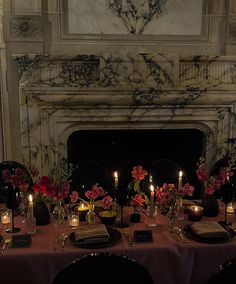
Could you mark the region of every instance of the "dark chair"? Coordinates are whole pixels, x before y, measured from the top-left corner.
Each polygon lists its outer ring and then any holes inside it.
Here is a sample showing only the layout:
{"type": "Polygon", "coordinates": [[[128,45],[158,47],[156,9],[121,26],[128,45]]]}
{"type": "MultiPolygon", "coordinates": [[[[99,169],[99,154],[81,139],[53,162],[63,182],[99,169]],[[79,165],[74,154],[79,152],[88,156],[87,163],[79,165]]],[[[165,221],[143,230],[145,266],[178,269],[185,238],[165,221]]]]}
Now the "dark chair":
{"type": "Polygon", "coordinates": [[[134,284],[154,284],[153,280],[151,276],[144,266],[140,264],[133,259],[129,257],[123,255],[104,253],[96,253],[92,254],[86,255],[72,263],[60,272],[55,278],[52,283],[53,284],[79,283],[85,280],[87,284],[101,283],[106,284],[121,284],[125,283],[134,284]]]}
{"type": "Polygon", "coordinates": [[[0,203],[5,203],[6,201],[6,194],[5,187],[6,185],[3,179],[2,175],[2,171],[7,169],[11,172],[13,172],[16,168],[20,168],[24,170],[28,176],[29,178],[29,184],[32,185],[33,185],[32,177],[31,176],[28,170],[25,166],[18,162],[14,161],[5,161],[0,163],[0,203]]]}
{"type": "Polygon", "coordinates": [[[217,284],[232,283],[236,278],[236,257],[233,257],[225,262],[221,265],[220,265],[216,271],[209,279],[208,284],[217,284]]]}

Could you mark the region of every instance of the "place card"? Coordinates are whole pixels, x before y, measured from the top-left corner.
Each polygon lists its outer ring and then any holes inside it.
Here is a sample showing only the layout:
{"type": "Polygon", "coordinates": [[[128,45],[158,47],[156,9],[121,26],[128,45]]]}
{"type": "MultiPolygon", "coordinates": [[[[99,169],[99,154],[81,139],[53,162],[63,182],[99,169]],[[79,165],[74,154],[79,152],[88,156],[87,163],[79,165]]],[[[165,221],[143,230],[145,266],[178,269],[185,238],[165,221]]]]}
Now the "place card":
{"type": "Polygon", "coordinates": [[[149,242],[153,242],[153,240],[152,231],[150,230],[135,230],[133,236],[133,241],[138,243],[149,242]]]}
{"type": "Polygon", "coordinates": [[[12,243],[11,247],[14,248],[18,248],[31,247],[31,235],[26,234],[22,234],[20,235],[12,235],[12,243]]]}

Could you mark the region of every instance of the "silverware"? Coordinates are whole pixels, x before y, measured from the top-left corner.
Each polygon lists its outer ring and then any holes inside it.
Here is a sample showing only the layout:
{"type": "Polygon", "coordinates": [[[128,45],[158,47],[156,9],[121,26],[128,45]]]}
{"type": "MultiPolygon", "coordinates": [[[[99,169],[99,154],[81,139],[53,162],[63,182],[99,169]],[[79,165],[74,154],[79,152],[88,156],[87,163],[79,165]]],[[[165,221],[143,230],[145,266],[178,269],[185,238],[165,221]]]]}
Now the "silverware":
{"type": "Polygon", "coordinates": [[[190,240],[186,239],[182,232],[181,228],[177,226],[176,225],[173,229],[179,236],[184,243],[188,243],[189,241],[190,240]]]}
{"type": "Polygon", "coordinates": [[[1,250],[1,254],[3,254],[7,245],[13,240],[10,238],[6,238],[5,240],[4,238],[4,243],[2,249],[1,250]]]}

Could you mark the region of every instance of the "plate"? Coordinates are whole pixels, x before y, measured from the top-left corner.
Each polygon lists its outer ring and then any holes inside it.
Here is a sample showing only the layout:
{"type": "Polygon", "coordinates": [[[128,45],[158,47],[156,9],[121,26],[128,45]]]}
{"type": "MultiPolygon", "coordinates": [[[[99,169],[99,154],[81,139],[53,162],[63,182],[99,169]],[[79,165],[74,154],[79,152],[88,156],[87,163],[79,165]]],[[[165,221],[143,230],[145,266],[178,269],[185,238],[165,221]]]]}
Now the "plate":
{"type": "Polygon", "coordinates": [[[184,225],[183,232],[187,238],[200,242],[207,243],[223,243],[228,241],[232,239],[236,236],[236,234],[234,230],[228,227],[224,227],[224,229],[228,231],[229,235],[226,237],[219,237],[205,238],[198,235],[194,232],[193,232],[191,228],[191,224],[184,225]]]}
{"type": "Polygon", "coordinates": [[[94,248],[92,249],[98,248],[102,248],[112,246],[116,244],[121,238],[121,233],[117,230],[116,229],[111,227],[107,227],[107,230],[109,234],[110,238],[108,241],[96,243],[86,243],[76,242],[75,237],[75,235],[73,231],[69,236],[70,241],[76,246],[83,248],[94,248]]]}

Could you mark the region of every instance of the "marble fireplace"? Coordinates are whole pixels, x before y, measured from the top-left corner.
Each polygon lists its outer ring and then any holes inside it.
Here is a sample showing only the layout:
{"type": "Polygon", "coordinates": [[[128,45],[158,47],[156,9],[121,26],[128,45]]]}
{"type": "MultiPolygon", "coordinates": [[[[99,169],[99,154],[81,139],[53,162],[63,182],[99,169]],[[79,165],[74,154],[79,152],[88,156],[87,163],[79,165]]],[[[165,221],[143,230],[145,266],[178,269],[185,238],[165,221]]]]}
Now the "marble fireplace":
{"type": "MultiPolygon", "coordinates": [[[[160,130],[198,130],[202,135],[202,144],[201,153],[206,156],[207,163],[210,167],[223,156],[229,153],[234,155],[235,120],[234,113],[234,107],[235,93],[229,89],[233,86],[234,70],[234,64],[227,58],[190,57],[184,58],[167,57],[162,54],[141,54],[125,57],[103,54],[102,56],[88,55],[79,55],[72,58],[54,58],[50,56],[24,56],[16,57],[21,77],[20,84],[22,147],[25,161],[36,166],[45,174],[53,167],[59,158],[63,157],[67,159],[68,151],[67,147],[69,138],[73,133],[81,131],[160,130]],[[227,92],[223,89],[227,85],[227,92]]],[[[172,146],[178,153],[178,147],[183,143],[180,131],[179,137],[174,141],[172,146]]],[[[198,142],[189,139],[192,145],[192,151],[199,151],[198,142]]],[[[78,147],[77,152],[87,150],[78,147]]],[[[182,157],[186,154],[182,148],[182,157]]],[[[143,139],[149,139],[144,135],[143,139]]],[[[100,139],[98,134],[96,139],[100,139]]]]}
{"type": "MultiPolygon", "coordinates": [[[[97,140],[104,131],[135,131],[146,132],[179,131],[179,137],[175,138],[171,146],[173,153],[181,150],[181,157],[191,159],[189,152],[184,151],[187,139],[191,145],[194,155],[203,154],[210,169],[224,155],[229,154],[235,157],[236,126],[235,128],[236,74],[235,58],[236,50],[236,5],[234,1],[197,0],[176,1],[172,0],[143,1],[143,0],[123,1],[103,0],[99,1],[87,0],[34,0],[28,1],[20,0],[0,1],[1,17],[5,32],[1,38],[1,57],[4,123],[4,157],[36,166],[42,174],[47,174],[61,158],[70,159],[69,139],[77,132],[97,132],[97,140]],[[195,131],[200,134],[202,140],[183,138],[183,131],[195,131]]],[[[85,146],[78,145],[78,153],[87,151],[85,146]]],[[[148,139],[148,135],[144,133],[144,138],[148,139]]]]}

